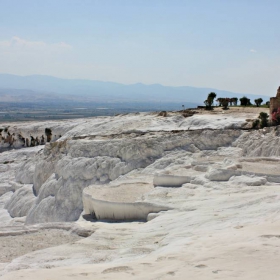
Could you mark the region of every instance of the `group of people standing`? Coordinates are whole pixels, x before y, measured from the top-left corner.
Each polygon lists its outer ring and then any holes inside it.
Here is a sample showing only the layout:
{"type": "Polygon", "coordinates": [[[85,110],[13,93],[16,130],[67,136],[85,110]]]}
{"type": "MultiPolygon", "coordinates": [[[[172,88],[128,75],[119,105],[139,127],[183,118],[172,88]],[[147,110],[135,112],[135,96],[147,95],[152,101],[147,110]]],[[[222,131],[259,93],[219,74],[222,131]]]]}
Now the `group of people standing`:
{"type": "Polygon", "coordinates": [[[27,136],[26,138],[21,135],[20,133],[16,135],[17,134],[13,133],[11,134],[8,130],[5,134],[7,135],[2,135],[2,131],[0,134],[0,144],[9,144],[10,147],[17,146],[27,147],[31,147],[39,145],[44,145],[45,143],[45,138],[43,134],[41,137],[37,137],[39,136],[33,137],[34,136],[30,135],[30,140],[27,136]]]}
{"type": "Polygon", "coordinates": [[[15,148],[26,147],[32,147],[40,145],[45,145],[47,141],[48,142],[52,142],[57,140],[57,139],[61,137],[61,135],[60,134],[58,138],[55,134],[53,138],[52,136],[52,132],[50,128],[46,128],[45,131],[45,135],[37,136],[29,135],[31,136],[27,137],[22,136],[21,132],[17,133],[10,133],[9,128],[7,127],[3,129],[0,128],[0,147],[8,148],[9,147],[15,148]]]}
{"type": "Polygon", "coordinates": [[[31,134],[30,137],[30,141],[29,138],[26,138],[22,137],[19,133],[19,140],[20,138],[23,144],[23,146],[30,147],[36,146],[39,145],[44,145],[45,143],[45,137],[42,135],[39,140],[39,137],[38,136],[34,138],[31,134]]]}

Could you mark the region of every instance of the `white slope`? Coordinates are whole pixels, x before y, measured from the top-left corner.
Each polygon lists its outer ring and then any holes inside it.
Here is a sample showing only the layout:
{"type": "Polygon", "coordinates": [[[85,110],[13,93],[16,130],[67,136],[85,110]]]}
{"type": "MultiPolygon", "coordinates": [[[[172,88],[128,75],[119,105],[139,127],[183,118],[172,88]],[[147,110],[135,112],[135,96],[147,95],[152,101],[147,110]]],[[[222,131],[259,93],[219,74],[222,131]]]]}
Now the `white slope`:
{"type": "MultiPolygon", "coordinates": [[[[3,194],[0,198],[0,205],[5,206],[14,218],[9,217],[5,209],[0,216],[8,229],[23,238],[20,230],[25,229],[26,237],[38,242],[29,232],[40,223],[51,223],[41,227],[51,226],[74,232],[89,230],[88,237],[75,242],[32,252],[21,256],[20,251],[17,258],[0,266],[3,279],[149,279],[276,279],[279,274],[279,206],[280,169],[279,128],[272,128],[255,131],[236,129],[244,126],[252,114],[238,114],[218,114],[198,115],[185,119],[175,113],[166,118],[150,114],[129,115],[88,120],[67,131],[58,142],[46,145],[44,149],[20,161],[8,170],[3,167],[2,177],[7,176],[6,183],[16,181],[13,189],[3,185],[3,194]],[[128,203],[135,202],[163,205],[171,210],[147,214],[148,222],[126,222],[86,221],[83,217],[82,193],[88,186],[94,199],[110,203],[128,203]],[[194,124],[194,120],[199,121],[194,132],[183,128],[194,124]],[[33,185],[34,193],[26,196],[25,192],[29,193],[29,184],[33,185]],[[23,212],[27,214],[25,226],[19,226],[24,221],[23,212]],[[112,193],[112,188],[120,188],[112,193]],[[13,223],[18,223],[16,230],[13,223]]],[[[2,156],[29,150],[25,149],[0,154],[0,162],[2,156]]],[[[49,231],[49,238],[55,235],[49,231]]]]}

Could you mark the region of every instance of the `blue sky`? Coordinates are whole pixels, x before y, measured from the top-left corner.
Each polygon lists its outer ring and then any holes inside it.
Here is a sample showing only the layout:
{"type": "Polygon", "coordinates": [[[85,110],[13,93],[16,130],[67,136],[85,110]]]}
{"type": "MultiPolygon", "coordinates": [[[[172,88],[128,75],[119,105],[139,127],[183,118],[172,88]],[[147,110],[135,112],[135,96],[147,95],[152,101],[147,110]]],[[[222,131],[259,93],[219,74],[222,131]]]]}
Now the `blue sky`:
{"type": "Polygon", "coordinates": [[[141,82],[148,84],[159,83],[163,85],[209,87],[247,93],[274,95],[280,82],[280,1],[272,0],[180,0],[21,0],[0,0],[0,73],[8,73],[22,75],[40,74],[66,78],[76,78],[120,82],[126,84],[141,82]]]}

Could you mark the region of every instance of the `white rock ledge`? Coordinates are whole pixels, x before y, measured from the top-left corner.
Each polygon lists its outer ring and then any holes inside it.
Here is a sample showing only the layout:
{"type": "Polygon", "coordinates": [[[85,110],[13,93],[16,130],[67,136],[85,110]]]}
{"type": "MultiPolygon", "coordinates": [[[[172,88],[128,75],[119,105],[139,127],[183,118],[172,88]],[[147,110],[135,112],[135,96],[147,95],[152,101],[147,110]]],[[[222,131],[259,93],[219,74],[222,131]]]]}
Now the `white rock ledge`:
{"type": "MultiPolygon", "coordinates": [[[[113,201],[112,190],[115,194],[119,191],[119,187],[111,188],[107,188],[111,196],[106,199],[100,199],[99,197],[104,196],[104,188],[103,190],[97,187],[91,186],[83,189],[83,197],[84,213],[85,215],[89,214],[96,217],[96,219],[101,220],[111,220],[126,221],[147,220],[148,214],[153,213],[157,213],[163,211],[171,210],[173,208],[152,203],[144,202],[138,202],[136,201],[132,202],[134,195],[130,196],[129,197],[129,193],[132,193],[132,188],[128,188],[123,200],[122,202],[119,194],[116,199],[118,201],[113,201]],[[101,190],[102,194],[101,196],[98,194],[98,190],[101,190]],[[97,200],[96,195],[98,198],[97,200]]],[[[139,190],[138,188],[137,194],[139,194],[139,190]]]]}

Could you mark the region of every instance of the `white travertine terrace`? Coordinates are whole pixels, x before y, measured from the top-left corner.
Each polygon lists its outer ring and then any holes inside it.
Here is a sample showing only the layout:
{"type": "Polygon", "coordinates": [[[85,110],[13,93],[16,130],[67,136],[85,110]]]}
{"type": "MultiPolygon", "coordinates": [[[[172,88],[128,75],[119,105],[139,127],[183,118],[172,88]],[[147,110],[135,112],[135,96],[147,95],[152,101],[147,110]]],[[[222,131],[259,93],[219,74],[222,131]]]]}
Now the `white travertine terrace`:
{"type": "Polygon", "coordinates": [[[147,220],[148,214],[172,209],[169,207],[149,202],[144,202],[140,201],[142,196],[146,193],[148,193],[154,189],[151,185],[141,183],[127,184],[118,183],[120,184],[116,186],[89,186],[83,190],[83,198],[84,214],[91,214],[99,220],[121,220],[125,221],[142,220],[147,220]]]}
{"type": "Polygon", "coordinates": [[[116,202],[101,200],[96,199],[85,190],[84,191],[83,196],[84,214],[91,214],[95,216],[99,220],[111,220],[128,221],[147,220],[148,214],[152,213],[156,213],[172,209],[168,207],[146,202],[116,202]]]}
{"type": "Polygon", "coordinates": [[[279,126],[257,130],[245,130],[247,120],[254,117],[245,113],[231,114],[232,107],[224,113],[214,112],[207,115],[201,113],[188,118],[171,113],[166,118],[151,114],[135,114],[113,117],[96,118],[69,122],[65,120],[65,130],[60,140],[45,146],[0,152],[0,235],[1,255],[0,270],[1,280],[22,279],[26,280],[49,279],[61,280],[93,278],[98,279],[244,279],[248,280],[263,279],[275,279],[279,273],[279,234],[280,132],[279,126]],[[85,220],[87,214],[94,214],[99,220],[85,220]],[[113,219],[131,221],[119,223],[104,221],[113,219]],[[71,238],[71,234],[79,234],[79,239],[71,238]],[[138,219],[149,221],[144,223],[138,219]]]}

